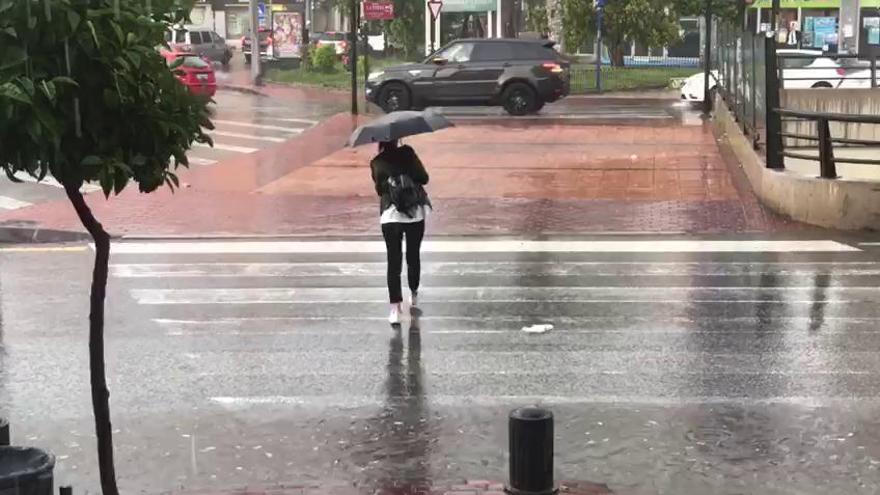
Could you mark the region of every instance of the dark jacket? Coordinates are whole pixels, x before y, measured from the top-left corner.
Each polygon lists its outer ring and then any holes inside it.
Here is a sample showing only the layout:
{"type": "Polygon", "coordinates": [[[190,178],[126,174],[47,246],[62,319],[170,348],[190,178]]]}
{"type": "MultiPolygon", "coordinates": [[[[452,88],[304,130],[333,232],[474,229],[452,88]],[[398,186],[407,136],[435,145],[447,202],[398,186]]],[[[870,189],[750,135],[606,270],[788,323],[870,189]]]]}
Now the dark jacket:
{"type": "MultiPolygon", "coordinates": [[[[376,156],[371,162],[371,174],[377,194],[380,198],[380,214],[391,206],[391,200],[388,188],[388,179],[401,175],[407,175],[416,183],[423,186],[429,183],[429,175],[414,150],[408,146],[401,146],[395,149],[385,151],[376,156]]],[[[426,199],[426,205],[430,204],[426,199]]]]}

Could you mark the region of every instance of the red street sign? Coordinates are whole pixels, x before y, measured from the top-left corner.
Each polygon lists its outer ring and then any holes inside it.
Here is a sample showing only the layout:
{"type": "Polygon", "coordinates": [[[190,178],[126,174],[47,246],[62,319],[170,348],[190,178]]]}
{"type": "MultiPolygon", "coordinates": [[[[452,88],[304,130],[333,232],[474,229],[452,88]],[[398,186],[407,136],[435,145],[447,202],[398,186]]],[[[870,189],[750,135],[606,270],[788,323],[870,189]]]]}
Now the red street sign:
{"type": "Polygon", "coordinates": [[[394,2],[381,0],[380,1],[370,0],[366,0],[363,2],[364,16],[367,21],[392,20],[394,19],[394,2]]]}
{"type": "Polygon", "coordinates": [[[427,4],[431,12],[432,20],[436,20],[440,14],[443,5],[442,0],[428,0],[427,4]]]}

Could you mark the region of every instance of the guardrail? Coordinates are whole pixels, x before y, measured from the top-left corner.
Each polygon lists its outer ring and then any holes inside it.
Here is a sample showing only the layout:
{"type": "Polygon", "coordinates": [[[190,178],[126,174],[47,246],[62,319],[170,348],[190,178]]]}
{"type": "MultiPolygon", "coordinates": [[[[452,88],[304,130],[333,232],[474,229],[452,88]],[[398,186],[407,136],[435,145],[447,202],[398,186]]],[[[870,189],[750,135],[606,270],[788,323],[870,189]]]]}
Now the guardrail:
{"type": "Polygon", "coordinates": [[[776,108],[773,112],[783,120],[806,120],[816,122],[817,135],[809,135],[786,132],[781,130],[774,136],[768,136],[768,140],[773,139],[781,161],[786,157],[814,161],[818,161],[820,165],[820,177],[828,179],[838,179],[836,163],[842,163],[868,165],[880,165],[880,159],[836,158],[834,152],[834,145],[838,144],[850,147],[880,146],[880,141],[876,140],[853,139],[847,138],[836,138],[831,135],[829,122],[835,122],[880,125],[880,116],[871,115],[843,114],[797,111],[776,108]],[[784,138],[818,142],[818,156],[788,151],[784,148],[784,138]]]}
{"type": "Polygon", "coordinates": [[[878,88],[878,57],[862,58],[857,55],[814,53],[804,53],[808,50],[797,50],[801,53],[787,53],[781,49],[777,50],[778,65],[778,77],[781,89],[813,89],[828,88],[857,89],[878,88]]]}

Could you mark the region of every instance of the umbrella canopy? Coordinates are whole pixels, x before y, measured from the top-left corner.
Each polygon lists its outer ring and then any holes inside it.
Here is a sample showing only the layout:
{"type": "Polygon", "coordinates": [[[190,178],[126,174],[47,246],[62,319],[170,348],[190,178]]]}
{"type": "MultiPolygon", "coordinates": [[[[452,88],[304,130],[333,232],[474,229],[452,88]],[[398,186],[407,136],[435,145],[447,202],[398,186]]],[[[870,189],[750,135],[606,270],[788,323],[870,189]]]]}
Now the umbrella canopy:
{"type": "Polygon", "coordinates": [[[431,110],[425,111],[404,111],[388,114],[358,128],[349,139],[347,145],[351,147],[374,143],[394,141],[409,136],[426,133],[453,126],[451,122],[441,114],[431,110]]]}

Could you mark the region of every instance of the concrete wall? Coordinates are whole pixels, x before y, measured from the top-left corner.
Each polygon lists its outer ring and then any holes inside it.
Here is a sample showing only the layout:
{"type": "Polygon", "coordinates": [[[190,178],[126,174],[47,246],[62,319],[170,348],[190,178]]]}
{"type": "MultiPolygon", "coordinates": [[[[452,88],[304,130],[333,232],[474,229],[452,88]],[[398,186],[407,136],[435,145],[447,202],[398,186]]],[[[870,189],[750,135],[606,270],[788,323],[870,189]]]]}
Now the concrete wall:
{"type": "Polygon", "coordinates": [[[805,176],[793,171],[767,169],[762,155],[754,150],[750,141],[740,130],[733,116],[721,98],[717,98],[714,123],[719,133],[730,146],[741,164],[756,194],[765,205],[778,212],[799,221],[823,227],[846,230],[880,229],[880,182],[839,179],[831,180],[805,176]]]}
{"type": "MultiPolygon", "coordinates": [[[[853,114],[880,115],[880,90],[872,89],[836,89],[832,90],[818,89],[789,89],[781,91],[781,106],[786,109],[819,112],[853,114]]],[[[839,138],[867,139],[880,141],[880,125],[830,122],[832,136],[839,138]]],[[[816,136],[816,124],[808,121],[801,122],[787,122],[783,124],[785,132],[816,136]]],[[[786,146],[815,146],[815,141],[810,142],[787,140],[786,146]]]]}

